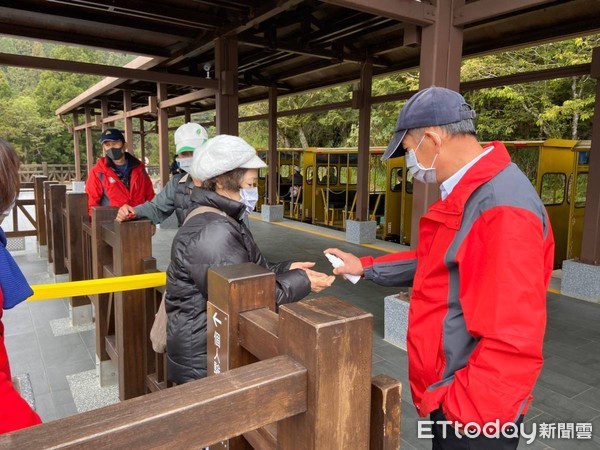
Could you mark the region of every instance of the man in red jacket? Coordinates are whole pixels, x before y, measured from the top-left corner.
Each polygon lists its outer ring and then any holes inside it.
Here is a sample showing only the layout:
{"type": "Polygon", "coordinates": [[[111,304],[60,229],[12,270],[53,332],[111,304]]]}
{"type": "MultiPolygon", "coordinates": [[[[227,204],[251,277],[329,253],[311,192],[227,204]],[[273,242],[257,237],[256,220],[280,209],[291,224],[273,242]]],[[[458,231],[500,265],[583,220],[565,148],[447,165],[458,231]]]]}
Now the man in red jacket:
{"type": "Polygon", "coordinates": [[[543,364],[542,348],[546,321],[546,293],[553,266],[554,242],[549,220],[542,202],[526,176],[512,163],[504,145],[496,141],[483,148],[478,143],[473,122],[475,113],[458,92],[433,86],[412,96],[400,112],[394,136],[382,159],[406,153],[407,167],[419,182],[440,184],[440,197],[420,220],[417,251],[402,252],[377,258],[359,258],[336,249],[325,250],[345,261],[334,273],[360,275],[379,284],[391,286],[412,286],[407,343],[411,392],[418,414],[422,417],[429,415],[434,422],[430,429],[434,449],[517,449],[519,435],[503,427],[512,424],[520,425],[532,398],[531,394],[543,364]]]}
{"type": "Polygon", "coordinates": [[[110,128],[102,132],[101,139],[103,155],[89,173],[85,189],[88,196],[89,215],[93,206],[111,206],[120,207],[125,204],[136,206],[152,199],[155,195],[152,182],[142,163],[127,151],[127,144],[121,131],[115,128],[110,128]]]}

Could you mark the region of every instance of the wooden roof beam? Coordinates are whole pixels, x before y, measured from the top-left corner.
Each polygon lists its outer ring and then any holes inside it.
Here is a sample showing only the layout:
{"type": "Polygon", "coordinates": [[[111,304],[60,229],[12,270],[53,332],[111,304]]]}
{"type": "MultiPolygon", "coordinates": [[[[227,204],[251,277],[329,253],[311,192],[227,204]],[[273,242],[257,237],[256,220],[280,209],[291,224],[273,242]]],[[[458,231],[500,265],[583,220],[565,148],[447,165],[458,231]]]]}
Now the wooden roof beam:
{"type": "Polygon", "coordinates": [[[112,76],[127,79],[183,85],[195,87],[218,89],[218,81],[216,80],[169,73],[133,69],[122,67],[115,67],[104,65],[71,61],[58,60],[47,58],[35,57],[0,53],[0,65],[15,66],[22,67],[57,71],[81,73],[104,76],[112,76]]]}
{"type": "MultiPolygon", "coordinates": [[[[160,2],[151,2],[144,0],[129,0],[126,2],[116,2],[113,0],[96,0],[79,3],[68,0],[52,0],[52,3],[68,5],[71,9],[78,8],[87,15],[97,15],[99,11],[104,17],[103,23],[110,23],[119,16],[152,21],[157,23],[161,23],[196,29],[214,29],[226,24],[221,18],[200,12],[178,7],[160,2]]],[[[130,26],[135,27],[135,22],[130,22],[130,26]]],[[[21,3],[25,0],[20,0],[21,3]]]]}
{"type": "MultiPolygon", "coordinates": [[[[129,40],[117,40],[104,37],[91,37],[76,33],[65,33],[61,31],[27,26],[12,23],[8,23],[0,21],[0,29],[3,35],[8,35],[39,40],[56,42],[62,44],[70,44],[98,48],[132,54],[144,55],[154,57],[166,57],[170,55],[169,51],[161,48],[129,40]]],[[[4,20],[2,8],[0,6],[0,17],[4,20]]]]}
{"type": "Polygon", "coordinates": [[[323,2],[380,16],[424,26],[434,23],[436,19],[436,11],[434,6],[412,0],[322,0],[323,2]]]}
{"type": "Polygon", "coordinates": [[[501,1],[495,0],[480,0],[461,6],[454,12],[454,26],[465,26],[477,22],[495,18],[505,14],[509,14],[521,10],[546,4],[555,3],[557,0],[505,0],[501,1]]]}
{"type": "MultiPolygon", "coordinates": [[[[336,61],[348,61],[360,63],[364,61],[365,57],[357,56],[343,52],[339,54],[330,50],[306,46],[305,47],[289,43],[277,42],[272,43],[267,39],[250,36],[240,37],[239,42],[252,46],[260,48],[268,48],[273,50],[291,53],[295,54],[336,61]]],[[[389,65],[378,58],[374,58],[373,64],[380,67],[386,67],[389,65]]]]}
{"type": "MultiPolygon", "coordinates": [[[[263,2],[265,5],[255,9],[253,18],[249,20],[240,22],[232,26],[219,31],[215,37],[221,37],[236,36],[244,31],[257,26],[263,22],[303,2],[305,0],[277,0],[279,1],[263,2]]],[[[191,43],[181,50],[175,52],[175,56],[169,60],[169,65],[176,64],[183,59],[190,58],[201,54],[213,48],[214,44],[213,40],[202,39],[196,42],[191,43]]]]}

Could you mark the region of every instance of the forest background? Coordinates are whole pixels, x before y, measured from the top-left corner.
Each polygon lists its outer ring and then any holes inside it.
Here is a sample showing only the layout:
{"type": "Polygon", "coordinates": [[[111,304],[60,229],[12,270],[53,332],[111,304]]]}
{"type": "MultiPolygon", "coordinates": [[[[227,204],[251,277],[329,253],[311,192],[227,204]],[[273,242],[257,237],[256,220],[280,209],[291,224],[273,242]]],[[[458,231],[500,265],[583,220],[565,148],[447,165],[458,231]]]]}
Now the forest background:
{"type": "MultiPolygon", "coordinates": [[[[467,100],[478,113],[477,127],[480,140],[542,140],[550,138],[590,139],[595,93],[595,80],[586,75],[580,76],[479,90],[465,93],[467,100]]],[[[69,164],[73,162],[73,138],[67,127],[55,114],[56,109],[100,81],[101,77],[79,74],[0,66],[0,137],[12,142],[21,156],[22,163],[69,164]]],[[[593,48],[600,45],[600,34],[465,60],[461,70],[461,82],[531,71],[589,63],[593,48]]],[[[358,138],[358,111],[348,108],[313,114],[278,117],[278,146],[287,148],[316,146],[321,147],[341,147],[356,146],[358,138]]],[[[133,55],[1,37],[0,52],[121,66],[133,59],[133,55]]],[[[352,94],[352,85],[348,84],[278,99],[278,109],[282,111],[349,100],[352,94]]],[[[371,123],[371,146],[385,146],[389,142],[402,101],[373,105],[371,123]]],[[[375,96],[418,89],[418,70],[374,78],[372,92],[375,96]]],[[[266,121],[240,122],[240,135],[257,148],[267,148],[268,129],[266,121]]],[[[146,154],[151,164],[158,164],[158,140],[155,134],[146,135],[146,154]]],[[[240,117],[267,113],[267,102],[240,106],[240,117]]],[[[212,121],[214,112],[192,115],[192,120],[202,123],[212,121]]],[[[173,129],[183,123],[183,118],[173,118],[168,125],[173,129]]],[[[133,144],[134,154],[139,148],[139,135],[133,144]]],[[[209,126],[209,135],[215,135],[215,129],[209,126]]],[[[100,152],[100,145],[95,145],[96,157],[100,152]]]]}

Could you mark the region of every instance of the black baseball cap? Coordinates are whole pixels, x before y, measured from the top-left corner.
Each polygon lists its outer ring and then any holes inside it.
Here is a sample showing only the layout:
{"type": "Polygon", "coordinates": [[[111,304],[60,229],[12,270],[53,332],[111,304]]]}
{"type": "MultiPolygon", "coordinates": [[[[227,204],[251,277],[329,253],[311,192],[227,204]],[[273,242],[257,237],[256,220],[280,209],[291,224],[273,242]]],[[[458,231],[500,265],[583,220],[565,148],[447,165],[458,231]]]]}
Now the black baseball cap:
{"type": "Polygon", "coordinates": [[[107,141],[117,141],[121,140],[121,141],[125,142],[125,139],[123,134],[119,129],[115,128],[109,128],[102,132],[100,139],[100,142],[103,143],[107,141]]]}
{"type": "Polygon", "coordinates": [[[475,118],[476,114],[461,94],[450,89],[433,86],[420,91],[411,97],[404,106],[399,114],[393,137],[381,159],[385,160],[392,157],[401,156],[404,152],[401,143],[409,129],[419,128],[449,124],[475,118]]]}

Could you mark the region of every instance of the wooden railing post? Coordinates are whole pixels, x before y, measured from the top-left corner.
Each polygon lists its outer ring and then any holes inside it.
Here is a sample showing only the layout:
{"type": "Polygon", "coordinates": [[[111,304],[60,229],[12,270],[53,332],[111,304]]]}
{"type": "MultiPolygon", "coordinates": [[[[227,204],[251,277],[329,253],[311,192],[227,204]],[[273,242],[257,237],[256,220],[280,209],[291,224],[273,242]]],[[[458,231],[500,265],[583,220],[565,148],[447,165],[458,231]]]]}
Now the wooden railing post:
{"type": "Polygon", "coordinates": [[[401,402],[401,393],[402,389],[401,382],[384,374],[380,374],[373,378],[371,390],[371,428],[370,445],[369,450],[398,450],[400,446],[401,402]]]}
{"type": "Polygon", "coordinates": [[[45,213],[44,217],[45,221],[46,240],[48,255],[47,253],[48,262],[53,263],[52,248],[53,243],[52,240],[51,216],[50,187],[58,182],[54,181],[43,181],[43,185],[45,213]]]}
{"type": "MultiPolygon", "coordinates": [[[[213,375],[252,363],[257,359],[241,346],[238,337],[239,313],[246,311],[265,307],[274,310],[275,306],[275,274],[262,267],[251,263],[232,266],[222,266],[209,271],[208,276],[207,331],[207,369],[208,375],[213,375]]],[[[211,450],[221,449],[236,450],[251,448],[242,436],[230,439],[227,446],[225,442],[211,446],[211,450]]]]}
{"type": "Polygon", "coordinates": [[[54,274],[56,275],[68,273],[65,264],[65,240],[63,224],[63,210],[65,202],[66,190],[66,185],[62,184],[56,184],[50,186],[49,190],[50,194],[50,234],[52,242],[52,258],[54,274]]]}
{"type": "Polygon", "coordinates": [[[34,181],[35,214],[37,225],[37,236],[38,246],[47,245],[46,226],[44,192],[44,182],[47,181],[47,177],[43,176],[35,176],[34,181]]]}
{"type": "Polygon", "coordinates": [[[279,450],[304,449],[369,449],[370,404],[371,400],[371,375],[373,315],[330,296],[281,306],[279,321],[279,346],[281,355],[288,355],[306,367],[308,374],[308,389],[307,412],[278,422],[277,438],[279,450]]]}
{"type": "MultiPolygon", "coordinates": [[[[146,290],[137,290],[133,291],[115,291],[115,340],[118,363],[119,389],[120,400],[125,400],[145,394],[146,375],[144,355],[147,348],[148,336],[144,334],[146,290]]],[[[125,222],[114,221],[115,239],[115,246],[113,250],[113,267],[115,276],[131,275],[144,273],[147,268],[148,260],[152,259],[152,249],[151,240],[152,236],[150,220],[125,222]]]]}
{"type": "MultiPolygon", "coordinates": [[[[66,213],[67,253],[66,257],[70,281],[79,281],[85,279],[84,273],[83,238],[82,228],[83,220],[89,220],[87,198],[87,194],[74,192],[70,192],[66,194],[66,213]]],[[[90,299],[86,296],[79,296],[70,298],[72,317],[72,324],[77,325],[91,321],[91,314],[86,314],[90,307],[90,299]]]]}
{"type": "MultiPolygon", "coordinates": [[[[95,309],[96,355],[98,359],[101,386],[114,384],[116,377],[116,368],[107,351],[106,342],[106,337],[114,334],[114,322],[111,318],[114,312],[111,306],[113,294],[98,294],[90,296],[95,309]]],[[[104,266],[113,264],[113,248],[102,240],[102,226],[107,223],[112,223],[116,217],[118,209],[114,207],[93,207],[91,221],[91,232],[92,275],[94,279],[104,278],[104,266]]]]}

